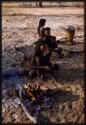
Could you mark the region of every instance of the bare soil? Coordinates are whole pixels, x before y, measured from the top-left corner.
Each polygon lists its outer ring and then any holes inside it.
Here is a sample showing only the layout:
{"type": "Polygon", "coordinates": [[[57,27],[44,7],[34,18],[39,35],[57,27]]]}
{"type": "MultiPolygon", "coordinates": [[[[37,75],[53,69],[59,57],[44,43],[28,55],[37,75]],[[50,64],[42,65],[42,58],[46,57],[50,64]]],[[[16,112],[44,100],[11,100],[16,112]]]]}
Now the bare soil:
{"type": "MultiPolygon", "coordinates": [[[[71,50],[80,51],[77,55],[77,53],[73,54],[70,57],[66,56],[60,60],[55,53],[54,56],[52,60],[53,61],[58,64],[59,64],[60,69],[56,74],[56,82],[55,80],[53,84],[53,79],[49,79],[46,83],[46,86],[50,88],[57,89],[57,94],[54,95],[51,99],[53,103],[54,104],[52,109],[50,110],[46,110],[46,112],[42,112],[42,114],[37,116],[39,118],[40,116],[43,120],[43,122],[49,123],[83,123],[84,121],[84,35],[84,9],[82,8],[71,7],[63,8],[58,7],[60,8],[54,7],[56,8],[41,8],[43,9],[37,8],[2,8],[2,70],[10,68],[14,65],[16,67],[21,67],[21,62],[23,58],[23,52],[16,52],[15,47],[19,47],[23,46],[27,47],[25,48],[30,54],[30,47],[28,48],[29,44],[30,45],[38,39],[38,36],[34,34],[36,34],[38,23],[40,18],[45,18],[46,20],[46,26],[52,27],[51,28],[51,34],[56,36],[57,40],[65,36],[65,31],[64,33],[63,27],[67,27],[68,25],[72,25],[76,28],[75,36],[83,35],[80,39],[78,36],[75,40],[77,44],[72,45],[60,44],[58,45],[63,48],[64,52],[66,49],[67,51],[71,50]]],[[[2,91],[2,117],[3,123],[32,123],[27,117],[22,109],[20,104],[16,104],[14,103],[17,98],[13,93],[14,88],[14,84],[16,84],[16,80],[13,78],[9,78],[11,79],[5,79],[3,80],[2,91]]]]}

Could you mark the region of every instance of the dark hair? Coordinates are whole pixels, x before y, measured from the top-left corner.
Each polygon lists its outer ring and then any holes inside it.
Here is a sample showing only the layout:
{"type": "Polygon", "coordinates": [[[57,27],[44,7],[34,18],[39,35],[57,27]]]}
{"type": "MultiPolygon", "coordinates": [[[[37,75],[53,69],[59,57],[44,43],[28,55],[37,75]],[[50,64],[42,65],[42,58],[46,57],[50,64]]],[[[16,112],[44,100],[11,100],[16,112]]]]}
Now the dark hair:
{"type": "Polygon", "coordinates": [[[45,26],[44,25],[46,21],[46,19],[40,19],[39,22],[39,27],[41,26],[45,26]]]}
{"type": "Polygon", "coordinates": [[[46,27],[45,30],[45,31],[48,30],[50,31],[52,29],[50,27],[46,27]]]}

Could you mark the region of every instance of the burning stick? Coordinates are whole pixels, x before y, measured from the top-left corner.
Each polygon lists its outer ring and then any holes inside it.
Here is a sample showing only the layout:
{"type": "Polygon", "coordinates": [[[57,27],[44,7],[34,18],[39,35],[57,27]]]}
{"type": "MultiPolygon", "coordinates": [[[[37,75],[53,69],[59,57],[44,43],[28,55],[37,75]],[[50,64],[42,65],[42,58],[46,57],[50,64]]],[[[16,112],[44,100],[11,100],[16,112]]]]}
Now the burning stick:
{"type": "Polygon", "coordinates": [[[19,86],[19,95],[21,103],[21,105],[24,111],[27,116],[33,123],[37,123],[37,121],[36,117],[32,117],[28,111],[27,110],[22,101],[22,88],[19,84],[18,88],[19,86]]]}

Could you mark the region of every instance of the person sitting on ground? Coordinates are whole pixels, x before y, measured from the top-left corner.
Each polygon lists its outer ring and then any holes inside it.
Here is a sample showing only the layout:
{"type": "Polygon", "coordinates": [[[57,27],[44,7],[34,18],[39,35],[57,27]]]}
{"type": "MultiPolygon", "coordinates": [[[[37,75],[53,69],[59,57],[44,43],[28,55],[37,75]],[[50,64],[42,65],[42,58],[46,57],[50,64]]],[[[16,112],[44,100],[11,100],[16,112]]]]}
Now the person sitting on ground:
{"type": "Polygon", "coordinates": [[[31,77],[38,76],[36,75],[43,76],[44,76],[44,73],[45,75],[47,71],[47,73],[51,71],[52,67],[52,65],[50,61],[51,53],[48,47],[45,43],[41,43],[40,47],[38,47],[40,48],[36,50],[30,64],[29,68],[31,69],[30,72],[31,77]]]}
{"type": "Polygon", "coordinates": [[[23,58],[23,61],[21,63],[22,68],[24,65],[24,68],[26,64],[26,67],[29,61],[30,59],[31,61],[31,57],[33,59],[35,51],[36,51],[40,48],[41,42],[42,44],[45,40],[44,41],[45,36],[44,32],[44,28],[41,27],[40,30],[40,38],[34,43],[33,44],[33,50],[31,56],[29,57],[25,54],[23,58]]]}
{"type": "Polygon", "coordinates": [[[36,46],[35,47],[39,46],[42,42],[44,39],[45,41],[45,32],[43,27],[41,27],[40,30],[40,37],[39,38],[36,42],[32,43],[36,46]]]}
{"type": "Polygon", "coordinates": [[[58,43],[56,41],[56,37],[55,36],[51,36],[50,30],[52,29],[50,27],[46,27],[44,30],[45,34],[44,32],[45,36],[46,44],[48,45],[51,51],[57,52],[59,57],[62,57],[62,48],[58,47],[58,43]]]}
{"type": "Polygon", "coordinates": [[[46,19],[41,19],[39,20],[39,24],[37,30],[37,32],[40,39],[40,34],[41,36],[40,32],[40,29],[44,27],[46,22],[46,19]]]}

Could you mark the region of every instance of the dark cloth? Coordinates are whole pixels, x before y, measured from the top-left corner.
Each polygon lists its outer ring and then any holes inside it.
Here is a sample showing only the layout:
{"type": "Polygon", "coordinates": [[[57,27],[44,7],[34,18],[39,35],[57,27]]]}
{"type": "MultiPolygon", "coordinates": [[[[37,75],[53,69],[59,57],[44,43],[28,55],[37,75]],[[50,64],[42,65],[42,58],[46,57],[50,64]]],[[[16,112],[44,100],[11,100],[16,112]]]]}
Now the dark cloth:
{"type": "Polygon", "coordinates": [[[38,39],[35,43],[36,47],[34,48],[38,48],[42,45],[46,44],[47,42],[47,40],[45,39],[38,39]]]}
{"type": "MultiPolygon", "coordinates": [[[[38,67],[43,66],[49,66],[50,68],[51,69],[52,69],[52,65],[50,61],[51,53],[52,52],[47,53],[49,54],[43,55],[42,51],[38,48],[38,50],[37,48],[32,58],[31,63],[32,66],[40,66],[38,67]],[[39,65],[37,65],[35,58],[36,57],[38,57],[40,61],[39,60],[39,65]]],[[[38,76],[39,73],[39,77],[40,76],[47,73],[47,71],[42,69],[39,69],[37,74],[37,70],[30,70],[30,74],[31,72],[30,77],[31,79],[36,78],[34,77],[38,76]]]]}
{"type": "Polygon", "coordinates": [[[40,65],[43,66],[47,66],[47,65],[51,66],[50,60],[51,54],[50,50],[49,53],[45,55],[43,55],[43,52],[38,48],[35,52],[34,56],[37,57],[39,57],[40,61],[40,65]]]}
{"type": "Polygon", "coordinates": [[[46,36],[45,42],[46,40],[46,43],[49,47],[51,50],[57,48],[57,46],[56,42],[52,40],[52,36],[51,35],[47,37],[46,36]]]}
{"type": "Polygon", "coordinates": [[[41,57],[43,61],[43,58],[48,61],[46,62],[49,62],[49,56],[51,56],[51,53],[50,53],[44,57],[40,49],[40,46],[46,44],[47,44],[47,40],[39,39],[40,40],[36,41],[34,53],[32,57],[32,62],[35,62],[34,57],[37,56],[41,59],[41,57]]]}
{"type": "Polygon", "coordinates": [[[59,47],[58,46],[55,40],[53,40],[53,36],[49,35],[51,36],[46,37],[46,40],[45,41],[48,46],[49,47],[51,52],[53,51],[57,53],[59,58],[62,58],[63,56],[62,51],[63,49],[59,47]],[[54,49],[58,48],[57,49],[57,50],[54,49]]]}
{"type": "Polygon", "coordinates": [[[42,45],[47,44],[50,49],[54,49],[58,47],[57,46],[56,41],[54,41],[52,40],[52,36],[51,35],[47,37],[44,38],[46,39],[39,39],[35,42],[36,48],[38,48],[42,45]]]}

